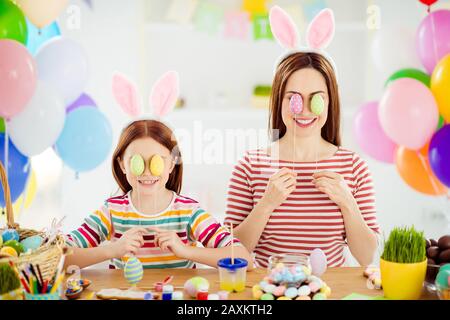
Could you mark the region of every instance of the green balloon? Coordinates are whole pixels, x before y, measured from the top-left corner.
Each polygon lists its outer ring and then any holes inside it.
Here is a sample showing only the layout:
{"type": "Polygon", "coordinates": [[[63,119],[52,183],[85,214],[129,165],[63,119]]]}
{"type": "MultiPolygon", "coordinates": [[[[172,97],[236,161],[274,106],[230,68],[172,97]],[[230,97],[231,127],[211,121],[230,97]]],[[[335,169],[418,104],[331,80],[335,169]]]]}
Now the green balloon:
{"type": "Polygon", "coordinates": [[[387,81],[386,80],[385,86],[387,86],[392,82],[399,79],[404,78],[410,78],[415,79],[421,82],[427,86],[428,87],[430,87],[431,78],[429,75],[422,71],[417,69],[411,69],[413,68],[409,69],[403,69],[396,72],[392,75],[391,75],[387,81]]]}
{"type": "Polygon", "coordinates": [[[0,133],[4,133],[5,131],[5,122],[3,118],[0,118],[0,133]]]}
{"type": "MultiPolygon", "coordinates": [[[[444,116],[440,116],[439,118],[438,129],[439,130],[444,126],[445,122],[444,118],[442,117],[444,116]]],[[[0,125],[0,129],[1,131],[1,127],[0,125]]]]}
{"type": "Polygon", "coordinates": [[[10,39],[15,40],[25,45],[27,40],[27,26],[25,18],[22,12],[14,3],[9,0],[0,0],[0,39],[10,39]]]}

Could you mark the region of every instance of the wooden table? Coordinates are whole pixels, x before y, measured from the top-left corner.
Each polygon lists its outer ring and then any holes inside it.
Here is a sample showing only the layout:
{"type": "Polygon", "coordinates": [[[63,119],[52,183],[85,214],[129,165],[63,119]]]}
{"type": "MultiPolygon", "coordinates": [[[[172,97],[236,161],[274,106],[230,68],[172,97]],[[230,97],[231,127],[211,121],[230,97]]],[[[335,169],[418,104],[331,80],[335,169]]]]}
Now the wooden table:
{"type": "MultiPolygon", "coordinates": [[[[341,299],[352,293],[356,293],[371,296],[379,296],[383,295],[382,290],[372,290],[367,288],[366,279],[363,275],[364,268],[329,268],[322,278],[330,287],[332,291],[330,299],[341,299]]],[[[144,276],[138,287],[144,290],[149,290],[153,291],[153,285],[155,282],[162,281],[169,275],[173,275],[174,278],[171,284],[176,287],[184,285],[185,281],[194,276],[201,276],[207,279],[210,283],[210,292],[215,292],[219,291],[219,277],[216,269],[145,269],[144,276]]],[[[130,288],[124,277],[122,270],[110,270],[89,269],[81,271],[81,277],[92,281],[91,285],[82,295],[82,299],[93,295],[90,293],[106,288],[118,288],[125,289],[130,288]]],[[[259,283],[267,273],[267,269],[256,269],[247,273],[247,287],[245,291],[240,293],[233,293],[229,295],[230,300],[253,300],[252,296],[251,287],[255,284],[259,283]]],[[[424,289],[421,299],[438,299],[435,295],[429,293],[424,289]]],[[[94,294],[93,299],[96,299],[94,294]]]]}

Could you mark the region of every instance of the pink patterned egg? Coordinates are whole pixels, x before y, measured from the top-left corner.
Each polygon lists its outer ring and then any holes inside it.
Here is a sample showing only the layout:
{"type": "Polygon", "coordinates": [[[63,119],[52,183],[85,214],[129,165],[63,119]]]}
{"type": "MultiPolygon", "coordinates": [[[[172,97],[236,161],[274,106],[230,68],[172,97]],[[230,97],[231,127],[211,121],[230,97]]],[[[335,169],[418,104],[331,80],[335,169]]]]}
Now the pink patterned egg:
{"type": "Polygon", "coordinates": [[[324,272],[326,271],[327,267],[327,258],[324,252],[320,249],[314,249],[310,255],[310,261],[312,269],[312,274],[318,277],[321,277],[324,272]]]}
{"type": "Polygon", "coordinates": [[[291,97],[290,102],[290,108],[292,113],[295,114],[300,114],[303,110],[303,100],[302,96],[298,94],[295,94],[291,97]]]}

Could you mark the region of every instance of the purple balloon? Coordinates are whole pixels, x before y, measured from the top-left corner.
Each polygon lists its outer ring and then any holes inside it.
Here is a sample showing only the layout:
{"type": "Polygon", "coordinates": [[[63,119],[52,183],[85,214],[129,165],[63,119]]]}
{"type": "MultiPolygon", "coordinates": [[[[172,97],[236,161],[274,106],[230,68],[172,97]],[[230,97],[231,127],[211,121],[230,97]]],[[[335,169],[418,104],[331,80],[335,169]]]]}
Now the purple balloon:
{"type": "Polygon", "coordinates": [[[422,63],[430,75],[432,74],[438,62],[449,53],[450,55],[450,10],[437,10],[437,11],[430,13],[422,22],[417,31],[416,38],[416,42],[417,52],[422,63]]]}
{"type": "Polygon", "coordinates": [[[445,185],[450,188],[450,124],[440,129],[434,136],[431,141],[429,149],[429,162],[433,172],[440,181],[445,185]]]}
{"type": "Polygon", "coordinates": [[[97,106],[94,100],[88,95],[84,93],[77,99],[77,100],[68,106],[66,108],[66,114],[67,114],[81,107],[97,107],[97,106]]]}
{"type": "Polygon", "coordinates": [[[388,137],[383,130],[379,120],[378,112],[379,106],[378,102],[369,102],[360,108],[354,119],[354,133],[358,144],[364,152],[376,160],[388,163],[394,163],[395,159],[396,144],[390,139],[388,137]]]}

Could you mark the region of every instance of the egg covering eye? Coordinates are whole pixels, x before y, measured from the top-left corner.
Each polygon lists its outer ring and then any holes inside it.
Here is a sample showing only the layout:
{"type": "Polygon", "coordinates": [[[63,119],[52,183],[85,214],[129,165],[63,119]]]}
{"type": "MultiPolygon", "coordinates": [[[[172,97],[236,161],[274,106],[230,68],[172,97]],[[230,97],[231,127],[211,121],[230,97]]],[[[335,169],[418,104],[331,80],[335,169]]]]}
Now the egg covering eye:
{"type": "Polygon", "coordinates": [[[311,110],[314,114],[318,116],[322,114],[325,108],[325,103],[324,99],[321,94],[316,94],[312,97],[311,102],[311,110]]]}
{"type": "Polygon", "coordinates": [[[142,175],[145,169],[145,165],[144,160],[141,155],[136,154],[131,158],[130,165],[131,172],[134,176],[138,176],[142,175]]]}
{"type": "Polygon", "coordinates": [[[151,158],[150,165],[150,171],[153,176],[161,176],[164,170],[164,162],[163,158],[159,155],[155,155],[151,158]]]}
{"type": "Polygon", "coordinates": [[[294,94],[290,99],[290,108],[292,113],[295,114],[300,114],[303,110],[303,99],[301,95],[299,94],[294,94]]]}

